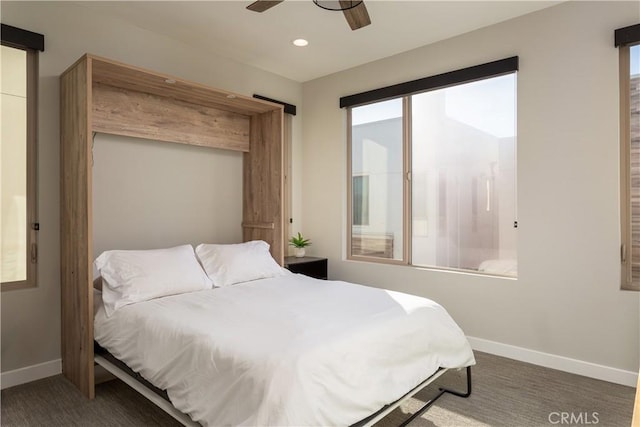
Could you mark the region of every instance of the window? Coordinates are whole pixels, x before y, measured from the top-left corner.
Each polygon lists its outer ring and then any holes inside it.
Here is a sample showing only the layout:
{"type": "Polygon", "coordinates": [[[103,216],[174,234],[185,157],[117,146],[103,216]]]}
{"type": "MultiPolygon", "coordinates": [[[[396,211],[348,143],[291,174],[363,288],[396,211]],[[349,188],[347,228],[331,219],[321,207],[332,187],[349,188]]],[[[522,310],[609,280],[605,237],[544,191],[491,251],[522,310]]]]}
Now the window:
{"type": "Polygon", "coordinates": [[[620,67],[620,132],[621,146],[620,150],[621,166],[621,239],[622,243],[621,252],[622,269],[621,274],[621,289],[640,291],[640,115],[640,24],[632,26],[620,29],[615,31],[615,44],[619,47],[620,67]]]}
{"type": "MultiPolygon", "coordinates": [[[[350,258],[516,277],[517,273],[516,198],[516,78],[517,62],[516,58],[496,69],[495,63],[485,64],[478,76],[478,67],[410,82],[397,91],[406,93],[391,99],[348,106],[349,123],[350,227],[348,247],[350,258]]],[[[401,85],[378,90],[387,95],[401,85]]],[[[351,96],[358,101],[376,91],[351,96]]]]}
{"type": "Polygon", "coordinates": [[[37,123],[36,110],[37,84],[37,52],[43,48],[44,38],[40,35],[2,24],[1,67],[1,116],[2,128],[1,132],[2,144],[0,152],[1,187],[2,208],[0,230],[1,237],[0,248],[1,252],[0,275],[3,291],[13,289],[35,286],[37,254],[36,235],[38,228],[36,217],[36,130],[37,123]]]}

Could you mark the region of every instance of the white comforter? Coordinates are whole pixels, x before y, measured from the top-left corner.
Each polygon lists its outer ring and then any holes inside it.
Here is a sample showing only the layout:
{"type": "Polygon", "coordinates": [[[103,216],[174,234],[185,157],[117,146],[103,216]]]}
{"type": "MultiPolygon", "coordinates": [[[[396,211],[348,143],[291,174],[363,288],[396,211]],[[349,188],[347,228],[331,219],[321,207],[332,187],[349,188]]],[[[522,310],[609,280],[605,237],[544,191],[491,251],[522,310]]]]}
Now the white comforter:
{"type": "Polygon", "coordinates": [[[291,275],[243,283],[227,287],[160,298],[123,307],[107,319],[103,307],[98,310],[95,320],[95,337],[97,342],[156,386],[166,390],[174,406],[204,425],[297,425],[347,425],[357,422],[397,399],[442,367],[464,367],[475,363],[471,349],[462,331],[440,305],[428,299],[337,281],[321,281],[300,275],[291,275]]]}

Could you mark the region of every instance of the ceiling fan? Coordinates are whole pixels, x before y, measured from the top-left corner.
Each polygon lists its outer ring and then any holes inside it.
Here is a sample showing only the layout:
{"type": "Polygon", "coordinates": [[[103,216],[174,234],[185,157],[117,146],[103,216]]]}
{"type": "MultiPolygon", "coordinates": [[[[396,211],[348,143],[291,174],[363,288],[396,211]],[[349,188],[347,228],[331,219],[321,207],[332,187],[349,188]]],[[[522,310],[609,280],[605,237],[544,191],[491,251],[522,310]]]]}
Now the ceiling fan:
{"type": "MultiPolygon", "coordinates": [[[[324,9],[335,11],[342,11],[351,29],[356,30],[372,23],[363,0],[356,1],[348,0],[327,1],[321,0],[312,0],[316,5],[324,9]]],[[[247,9],[252,11],[261,13],[281,3],[284,0],[258,0],[248,5],[247,9]]]]}

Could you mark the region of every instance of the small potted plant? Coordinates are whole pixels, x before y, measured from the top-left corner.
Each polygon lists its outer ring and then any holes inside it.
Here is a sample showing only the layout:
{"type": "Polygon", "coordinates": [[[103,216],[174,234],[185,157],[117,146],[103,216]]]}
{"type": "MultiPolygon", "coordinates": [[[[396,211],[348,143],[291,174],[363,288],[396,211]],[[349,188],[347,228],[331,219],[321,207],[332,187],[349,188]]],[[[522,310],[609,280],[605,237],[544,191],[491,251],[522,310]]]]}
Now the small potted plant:
{"type": "Polygon", "coordinates": [[[295,257],[305,257],[305,248],[311,245],[311,241],[303,237],[299,231],[296,236],[290,237],[289,244],[295,248],[295,257]]]}

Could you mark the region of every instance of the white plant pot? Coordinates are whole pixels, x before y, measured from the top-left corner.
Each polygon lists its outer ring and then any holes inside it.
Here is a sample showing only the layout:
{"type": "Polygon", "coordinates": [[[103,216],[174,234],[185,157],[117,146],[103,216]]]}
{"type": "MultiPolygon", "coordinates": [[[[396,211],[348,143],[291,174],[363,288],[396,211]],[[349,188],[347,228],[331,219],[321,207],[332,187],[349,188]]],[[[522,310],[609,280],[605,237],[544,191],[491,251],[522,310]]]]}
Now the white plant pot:
{"type": "Polygon", "coordinates": [[[306,252],[305,249],[306,248],[295,248],[295,257],[304,257],[306,252]]]}

